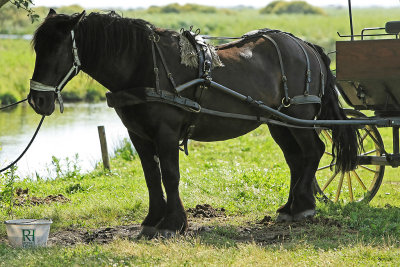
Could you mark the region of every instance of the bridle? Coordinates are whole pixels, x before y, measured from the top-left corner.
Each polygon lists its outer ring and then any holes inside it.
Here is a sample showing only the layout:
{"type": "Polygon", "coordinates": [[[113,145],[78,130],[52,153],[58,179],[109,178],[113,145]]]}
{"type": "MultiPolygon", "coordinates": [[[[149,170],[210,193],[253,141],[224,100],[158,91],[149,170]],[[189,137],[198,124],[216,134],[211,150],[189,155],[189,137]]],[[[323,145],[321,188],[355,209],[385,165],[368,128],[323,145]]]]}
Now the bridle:
{"type": "Polygon", "coordinates": [[[57,86],[49,86],[33,80],[30,80],[30,89],[32,90],[44,92],[53,92],[58,95],[57,96],[58,101],[60,105],[60,112],[63,113],[64,108],[63,104],[63,100],[61,95],[61,91],[63,87],[68,80],[69,79],[75,76],[79,73],[81,65],[81,62],[78,55],[78,50],[76,45],[75,36],[74,30],[71,30],[72,45],[73,63],[71,68],[70,69],[61,81],[57,86]]]}

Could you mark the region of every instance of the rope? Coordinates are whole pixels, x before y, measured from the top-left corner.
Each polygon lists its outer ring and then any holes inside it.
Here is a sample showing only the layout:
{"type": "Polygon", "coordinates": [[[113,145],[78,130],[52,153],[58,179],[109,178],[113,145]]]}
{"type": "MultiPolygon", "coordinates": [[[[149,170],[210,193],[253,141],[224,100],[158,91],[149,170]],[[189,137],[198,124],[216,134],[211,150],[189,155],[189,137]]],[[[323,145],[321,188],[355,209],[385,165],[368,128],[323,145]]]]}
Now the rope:
{"type": "Polygon", "coordinates": [[[0,108],[0,110],[6,109],[19,104],[24,102],[28,100],[27,98],[24,99],[19,101],[12,104],[7,105],[0,108]]]}
{"type": "MultiPolygon", "coordinates": [[[[15,165],[25,154],[28,150],[35,139],[41,127],[45,117],[45,115],[43,115],[30,141],[27,146],[17,159],[5,167],[1,169],[0,168],[0,173],[4,172],[5,171],[15,165]]],[[[27,98],[17,102],[0,108],[0,110],[6,109],[19,104],[27,100],[27,98]]]]}
{"type": "Polygon", "coordinates": [[[17,159],[15,160],[7,166],[0,170],[0,174],[1,173],[10,168],[18,162],[24,155],[30,147],[37,135],[40,129],[45,117],[45,115],[43,115],[33,136],[27,146],[17,159]]]}

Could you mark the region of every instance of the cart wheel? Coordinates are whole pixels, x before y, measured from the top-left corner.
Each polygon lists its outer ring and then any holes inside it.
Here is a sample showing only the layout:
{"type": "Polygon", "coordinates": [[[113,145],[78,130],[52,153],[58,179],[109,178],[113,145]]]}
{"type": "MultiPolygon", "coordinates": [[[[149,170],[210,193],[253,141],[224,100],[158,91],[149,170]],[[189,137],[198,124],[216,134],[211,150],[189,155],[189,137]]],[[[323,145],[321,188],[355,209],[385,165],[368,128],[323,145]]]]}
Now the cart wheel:
{"type": "MultiPolygon", "coordinates": [[[[362,201],[369,202],[376,194],[381,184],[384,174],[385,166],[378,165],[374,166],[370,165],[358,165],[354,171],[343,173],[339,173],[335,172],[335,168],[331,165],[332,155],[332,139],[330,130],[321,130],[320,137],[324,139],[326,145],[325,152],[320,162],[319,167],[316,173],[315,188],[315,192],[318,199],[327,202],[329,201],[347,203],[357,201],[362,201]]],[[[363,146],[363,150],[361,155],[370,155],[381,156],[384,152],[384,145],[380,134],[376,126],[366,126],[359,130],[363,146]]],[[[364,114],[356,110],[346,109],[345,112],[348,117],[355,118],[366,117],[364,114]]]]}

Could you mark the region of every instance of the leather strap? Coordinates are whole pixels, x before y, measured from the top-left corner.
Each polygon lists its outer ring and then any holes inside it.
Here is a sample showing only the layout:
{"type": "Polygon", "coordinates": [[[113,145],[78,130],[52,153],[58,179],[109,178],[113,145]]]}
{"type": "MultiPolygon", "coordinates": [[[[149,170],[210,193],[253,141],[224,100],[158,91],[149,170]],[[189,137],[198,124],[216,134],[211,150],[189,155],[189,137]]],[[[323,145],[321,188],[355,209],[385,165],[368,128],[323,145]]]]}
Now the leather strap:
{"type": "Polygon", "coordinates": [[[304,54],[306,59],[307,68],[306,71],[306,84],[304,94],[305,96],[309,95],[309,91],[311,80],[311,75],[310,62],[308,54],[302,44],[300,43],[299,39],[289,34],[285,34],[290,38],[300,47],[304,54]]]}
{"type": "Polygon", "coordinates": [[[284,99],[286,103],[289,103],[290,100],[288,91],[289,91],[287,83],[287,77],[285,73],[284,68],[281,51],[280,51],[279,47],[274,39],[273,39],[269,36],[265,34],[262,35],[262,37],[268,39],[274,46],[277,52],[279,60],[281,72],[282,74],[282,79],[284,91],[285,98],[284,99]]]}

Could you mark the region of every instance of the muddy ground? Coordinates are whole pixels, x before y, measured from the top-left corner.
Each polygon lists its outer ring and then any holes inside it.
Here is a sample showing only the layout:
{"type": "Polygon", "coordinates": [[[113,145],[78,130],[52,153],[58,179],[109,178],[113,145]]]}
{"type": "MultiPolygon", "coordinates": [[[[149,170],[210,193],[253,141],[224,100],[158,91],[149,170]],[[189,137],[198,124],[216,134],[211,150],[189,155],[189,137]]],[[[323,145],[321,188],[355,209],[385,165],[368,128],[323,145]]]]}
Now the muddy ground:
{"type": "MultiPolygon", "coordinates": [[[[235,220],[235,216],[226,216],[224,208],[214,208],[207,204],[202,205],[198,205],[194,208],[187,210],[189,226],[186,236],[221,238],[227,238],[235,242],[254,242],[260,245],[267,245],[276,243],[289,242],[294,235],[299,235],[307,233],[311,229],[312,225],[331,226],[338,232],[342,231],[340,222],[334,220],[323,218],[311,219],[305,222],[279,223],[274,222],[270,216],[265,216],[261,221],[247,222],[242,226],[232,226],[232,222],[235,220]]],[[[134,240],[138,235],[141,229],[140,225],[136,224],[132,225],[126,225],[86,230],[88,229],[71,228],[49,233],[48,246],[70,246],[78,244],[83,244],[98,243],[103,244],[111,242],[118,238],[134,240]]],[[[60,196],[53,197],[46,197],[52,201],[69,201],[60,196]]],[[[7,242],[6,237],[2,237],[0,242],[7,242]]],[[[29,204],[40,204],[34,201],[29,204]]]]}
{"type": "MultiPolygon", "coordinates": [[[[235,217],[226,216],[224,208],[214,208],[206,204],[204,205],[197,205],[196,208],[187,210],[189,222],[189,228],[186,235],[193,236],[204,237],[211,234],[215,237],[226,237],[237,242],[254,242],[261,245],[265,245],[290,241],[293,235],[304,233],[313,225],[318,224],[325,226],[332,226],[340,231],[341,226],[339,222],[327,219],[313,219],[305,222],[291,223],[276,223],[268,216],[257,222],[249,222],[242,226],[223,226],[230,225],[229,221],[235,220],[235,217]]],[[[51,233],[49,239],[49,245],[68,246],[81,243],[85,244],[92,243],[108,243],[117,238],[135,239],[140,231],[140,225],[126,225],[89,230],[77,229],[68,229],[51,233]]]]}

